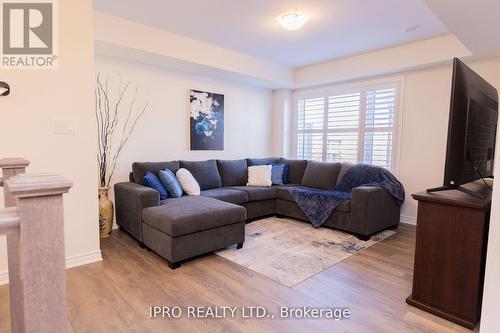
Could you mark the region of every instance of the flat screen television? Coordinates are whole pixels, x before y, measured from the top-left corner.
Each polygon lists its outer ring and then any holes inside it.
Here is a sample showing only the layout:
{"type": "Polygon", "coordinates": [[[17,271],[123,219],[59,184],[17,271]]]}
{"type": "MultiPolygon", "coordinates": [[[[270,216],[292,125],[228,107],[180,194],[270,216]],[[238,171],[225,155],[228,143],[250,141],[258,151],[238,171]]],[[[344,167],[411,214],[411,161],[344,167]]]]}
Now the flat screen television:
{"type": "Polygon", "coordinates": [[[497,90],[457,58],[453,59],[453,75],[447,145],[445,170],[443,186],[426,190],[430,192],[434,192],[453,189],[458,190],[479,198],[484,198],[484,194],[471,191],[461,185],[483,178],[493,177],[493,172],[496,134],[498,115],[498,95],[497,90]]]}

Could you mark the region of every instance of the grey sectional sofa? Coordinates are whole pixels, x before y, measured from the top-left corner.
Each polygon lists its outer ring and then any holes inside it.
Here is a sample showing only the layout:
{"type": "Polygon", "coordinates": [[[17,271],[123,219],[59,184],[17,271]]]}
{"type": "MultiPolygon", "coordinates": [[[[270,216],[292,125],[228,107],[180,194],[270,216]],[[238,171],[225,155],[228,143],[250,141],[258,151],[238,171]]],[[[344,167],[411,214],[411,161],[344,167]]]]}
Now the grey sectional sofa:
{"type": "MultiPolygon", "coordinates": [[[[129,182],[115,184],[115,197],[117,225],[138,240],[140,245],[152,249],[167,260],[170,267],[175,268],[181,262],[192,257],[220,249],[232,244],[243,246],[245,222],[267,216],[275,215],[289,217],[304,221],[309,221],[299,207],[293,200],[288,189],[292,186],[326,189],[333,189],[351,164],[345,163],[326,163],[302,160],[292,160],[275,157],[260,159],[189,161],[151,162],[133,164],[129,182]],[[202,191],[199,197],[184,196],[180,198],[171,198],[161,201],[158,192],[143,185],[143,177],[148,170],[156,174],[166,167],[175,173],[180,168],[187,168],[199,183],[202,191]],[[246,187],[248,166],[270,164],[274,163],[288,163],[288,183],[282,186],[262,187],[246,187]]],[[[358,238],[366,240],[373,234],[385,229],[397,226],[399,222],[400,210],[393,197],[382,188],[368,187],[359,187],[352,190],[352,200],[343,202],[323,225],[355,234],[358,238]]]]}

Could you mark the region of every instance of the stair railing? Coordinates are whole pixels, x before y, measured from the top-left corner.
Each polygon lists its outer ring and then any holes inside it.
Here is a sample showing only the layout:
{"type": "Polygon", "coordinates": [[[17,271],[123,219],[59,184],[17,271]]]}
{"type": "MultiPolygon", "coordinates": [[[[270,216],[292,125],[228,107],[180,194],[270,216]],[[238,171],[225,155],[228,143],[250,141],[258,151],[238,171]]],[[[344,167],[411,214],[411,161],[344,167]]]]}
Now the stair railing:
{"type": "Polygon", "coordinates": [[[68,332],[68,327],[64,239],[63,195],[70,189],[72,183],[60,176],[49,174],[30,174],[24,173],[29,162],[20,158],[5,158],[0,160],[3,178],[0,183],[4,190],[5,209],[0,209],[0,235],[6,235],[8,260],[11,327],[12,333],[39,332],[68,332]]]}

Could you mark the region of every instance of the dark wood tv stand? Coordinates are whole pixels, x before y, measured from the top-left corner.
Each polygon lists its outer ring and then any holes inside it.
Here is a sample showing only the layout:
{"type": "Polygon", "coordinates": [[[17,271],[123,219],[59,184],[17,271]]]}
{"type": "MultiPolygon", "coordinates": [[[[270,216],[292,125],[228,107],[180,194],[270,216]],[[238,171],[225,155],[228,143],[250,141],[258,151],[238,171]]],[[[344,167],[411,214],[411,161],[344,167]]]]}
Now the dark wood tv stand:
{"type": "MultiPolygon", "coordinates": [[[[469,328],[474,328],[480,317],[486,253],[491,201],[491,190],[480,180],[464,185],[467,189],[484,194],[486,199],[480,199],[455,190],[432,193],[425,191],[411,195],[418,203],[416,242],[413,283],[412,294],[405,300],[409,304],[469,328]]],[[[488,184],[493,187],[493,179],[487,179],[488,184]]]]}

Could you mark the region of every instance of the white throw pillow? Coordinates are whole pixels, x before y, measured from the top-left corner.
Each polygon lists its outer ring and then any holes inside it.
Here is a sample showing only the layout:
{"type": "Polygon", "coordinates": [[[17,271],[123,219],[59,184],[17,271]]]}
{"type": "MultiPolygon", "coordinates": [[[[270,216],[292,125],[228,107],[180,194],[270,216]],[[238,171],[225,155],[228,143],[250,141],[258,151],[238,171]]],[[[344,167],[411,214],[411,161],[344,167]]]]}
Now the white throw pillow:
{"type": "Polygon", "coordinates": [[[185,193],[191,196],[196,196],[200,195],[201,190],[199,185],[195,178],[193,176],[188,170],[184,168],[180,168],[176,173],[176,176],[183,189],[185,193]]]}
{"type": "Polygon", "coordinates": [[[252,166],[248,167],[248,181],[247,186],[272,186],[271,174],[272,176],[272,165],[262,165],[260,166],[252,166]]]}

